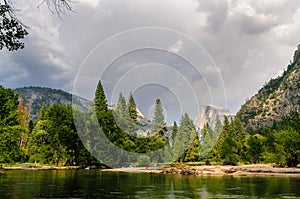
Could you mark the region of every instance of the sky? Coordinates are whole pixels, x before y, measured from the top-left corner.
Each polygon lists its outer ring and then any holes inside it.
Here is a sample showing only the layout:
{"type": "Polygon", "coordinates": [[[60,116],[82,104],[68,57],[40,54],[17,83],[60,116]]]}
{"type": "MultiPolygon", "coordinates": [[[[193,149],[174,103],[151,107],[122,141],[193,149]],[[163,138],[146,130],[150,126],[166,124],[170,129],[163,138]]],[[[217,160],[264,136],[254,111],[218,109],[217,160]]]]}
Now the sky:
{"type": "Polygon", "coordinates": [[[61,89],[92,100],[98,80],[102,81],[109,104],[115,104],[120,91],[127,98],[130,91],[133,92],[137,105],[144,115],[150,118],[153,113],[155,98],[161,98],[167,123],[179,118],[183,113],[188,112],[192,118],[196,116],[201,105],[213,104],[224,107],[235,114],[246,100],[255,94],[265,83],[281,74],[293,58],[293,54],[299,44],[300,26],[300,0],[294,0],[142,0],[80,0],[72,5],[75,11],[59,17],[49,11],[46,5],[38,6],[41,0],[15,1],[15,7],[19,10],[17,14],[20,20],[28,26],[29,35],[25,40],[25,49],[14,52],[4,50],[0,51],[0,84],[6,87],[14,88],[26,86],[40,86],[61,89]]]}

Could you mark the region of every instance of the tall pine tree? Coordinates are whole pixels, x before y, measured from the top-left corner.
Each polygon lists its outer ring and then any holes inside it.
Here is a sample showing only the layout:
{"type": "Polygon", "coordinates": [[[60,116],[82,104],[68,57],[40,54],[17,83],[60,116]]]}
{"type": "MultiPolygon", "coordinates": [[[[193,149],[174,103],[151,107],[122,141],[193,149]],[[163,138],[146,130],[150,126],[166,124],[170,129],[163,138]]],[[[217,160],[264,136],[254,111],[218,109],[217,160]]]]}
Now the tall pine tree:
{"type": "Polygon", "coordinates": [[[158,135],[163,136],[167,130],[167,129],[164,116],[163,113],[163,108],[160,99],[156,99],[154,114],[153,120],[152,121],[151,132],[158,135]]]}
{"type": "Polygon", "coordinates": [[[95,92],[94,103],[95,112],[97,117],[100,124],[102,124],[104,118],[107,116],[108,108],[106,97],[104,93],[104,91],[103,87],[101,83],[101,81],[99,81],[95,92]]]}
{"type": "Polygon", "coordinates": [[[137,109],[135,101],[133,97],[133,96],[132,92],[130,92],[128,101],[127,106],[128,111],[131,118],[134,122],[137,122],[137,109]]]}

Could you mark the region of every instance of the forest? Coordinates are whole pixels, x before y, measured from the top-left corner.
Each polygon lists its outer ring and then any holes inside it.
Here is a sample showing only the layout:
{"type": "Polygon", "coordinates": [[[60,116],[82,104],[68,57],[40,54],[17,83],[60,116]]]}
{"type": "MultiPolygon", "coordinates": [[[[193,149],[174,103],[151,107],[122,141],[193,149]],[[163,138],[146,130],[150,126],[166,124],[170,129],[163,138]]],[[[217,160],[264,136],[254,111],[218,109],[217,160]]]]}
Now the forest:
{"type": "Polygon", "coordinates": [[[155,108],[151,126],[146,136],[138,136],[136,132],[138,130],[137,111],[134,96],[130,93],[128,100],[120,93],[118,101],[114,109],[109,109],[103,87],[99,81],[95,94],[92,109],[84,113],[69,105],[54,104],[48,107],[43,105],[35,121],[30,121],[27,103],[18,100],[18,95],[11,89],[0,86],[0,164],[32,163],[34,165],[56,165],[60,166],[67,165],[98,165],[102,163],[119,167],[132,165],[137,166],[148,166],[152,163],[176,163],[180,162],[193,163],[209,162],[213,164],[235,165],[240,164],[272,163],[282,167],[294,167],[300,163],[300,112],[292,112],[281,120],[275,121],[271,127],[264,127],[256,132],[248,132],[243,126],[238,117],[232,118],[219,118],[214,131],[208,124],[198,133],[188,113],[182,114],[178,125],[175,121],[171,127],[166,125],[162,107],[162,103],[159,98],[155,102],[155,108]],[[107,140],[120,149],[113,154],[106,154],[102,152],[106,150],[111,153],[107,140]],[[139,156],[122,154],[123,150],[139,156]],[[97,126],[100,126],[105,136],[98,132],[97,126]],[[109,156],[120,157],[113,159],[109,156]],[[78,121],[74,122],[74,115],[78,121]]]}

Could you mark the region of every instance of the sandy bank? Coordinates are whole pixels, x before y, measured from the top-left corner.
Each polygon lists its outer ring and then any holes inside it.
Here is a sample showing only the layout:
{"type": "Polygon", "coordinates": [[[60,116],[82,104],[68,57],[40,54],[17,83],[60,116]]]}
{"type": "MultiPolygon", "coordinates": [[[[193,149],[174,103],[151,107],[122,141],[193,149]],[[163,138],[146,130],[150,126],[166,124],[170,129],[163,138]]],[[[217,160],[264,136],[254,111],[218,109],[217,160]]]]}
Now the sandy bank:
{"type": "Polygon", "coordinates": [[[108,169],[104,169],[100,171],[107,172],[121,172],[138,173],[162,173],[162,170],[154,169],[155,168],[139,167],[135,167],[131,168],[120,168],[108,169]]]}
{"type": "Polygon", "coordinates": [[[271,165],[265,164],[247,165],[233,166],[224,166],[220,165],[204,166],[190,166],[182,164],[174,167],[166,168],[162,169],[162,173],[177,174],[189,175],[212,176],[223,176],[227,175],[232,176],[252,176],[257,177],[261,176],[288,177],[300,177],[300,168],[275,168],[271,165]]]}
{"type": "Polygon", "coordinates": [[[161,170],[142,167],[128,168],[123,168],[105,169],[101,171],[108,172],[118,172],[141,173],[148,173],[173,174],[186,175],[207,176],[234,176],[239,177],[243,176],[264,177],[295,177],[300,178],[300,168],[275,168],[271,165],[265,164],[247,165],[233,166],[224,166],[220,165],[204,166],[190,166],[183,164],[179,164],[174,167],[170,167],[161,169],[161,170]]]}

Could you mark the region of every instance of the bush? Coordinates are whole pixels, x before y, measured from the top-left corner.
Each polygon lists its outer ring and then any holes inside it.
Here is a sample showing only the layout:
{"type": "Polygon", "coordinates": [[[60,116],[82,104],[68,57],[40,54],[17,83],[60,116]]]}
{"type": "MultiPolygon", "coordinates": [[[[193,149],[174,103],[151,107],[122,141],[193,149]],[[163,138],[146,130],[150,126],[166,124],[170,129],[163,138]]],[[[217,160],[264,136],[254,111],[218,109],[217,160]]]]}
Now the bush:
{"type": "Polygon", "coordinates": [[[145,155],[141,155],[138,159],[137,164],[137,166],[142,166],[146,167],[150,165],[150,158],[149,157],[145,155]]]}

